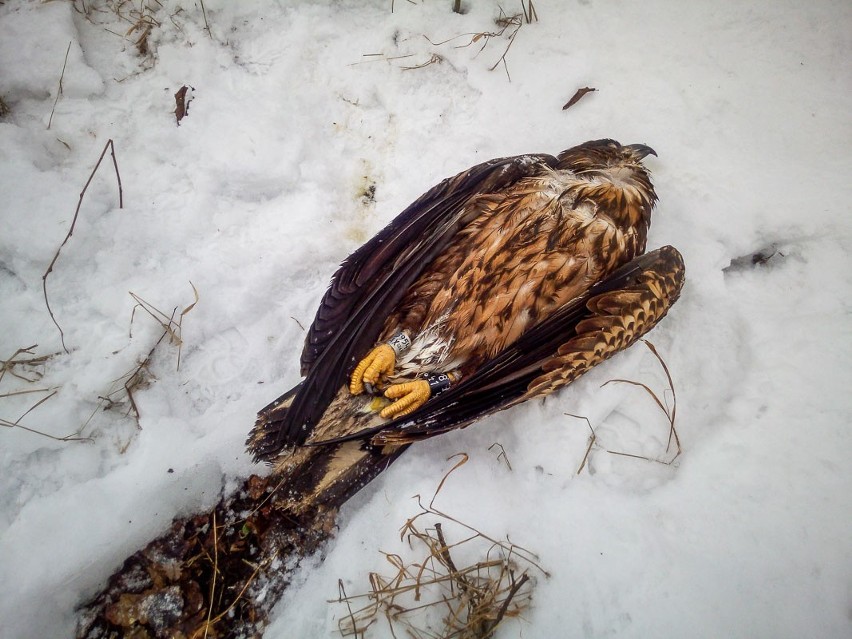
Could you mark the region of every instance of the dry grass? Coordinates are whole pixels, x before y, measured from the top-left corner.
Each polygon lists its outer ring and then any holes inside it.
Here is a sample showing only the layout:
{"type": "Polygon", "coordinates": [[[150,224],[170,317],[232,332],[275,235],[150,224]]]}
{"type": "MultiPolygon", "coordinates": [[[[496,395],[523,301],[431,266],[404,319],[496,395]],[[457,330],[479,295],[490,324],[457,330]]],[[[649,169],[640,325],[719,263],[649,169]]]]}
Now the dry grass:
{"type": "MultiPolygon", "coordinates": [[[[182,7],[177,7],[174,12],[165,16],[164,5],[160,0],[74,0],[74,9],[89,22],[130,43],[141,57],[147,61],[149,69],[153,62],[153,53],[150,41],[152,33],[161,27],[164,20],[168,19],[179,32],[184,32],[179,17],[187,14],[182,7]],[[122,26],[114,30],[116,19],[122,26]]],[[[205,6],[203,0],[199,3],[194,3],[197,12],[200,8],[201,19],[204,25],[203,29],[212,40],[213,37],[205,6]]]]}
{"type": "MultiPolygon", "coordinates": [[[[136,310],[140,308],[147,313],[162,327],[162,331],[146,355],[124,374],[110,382],[107,391],[98,397],[97,404],[85,422],[72,433],[62,436],[51,435],[44,429],[31,428],[20,423],[23,419],[57,394],[58,387],[17,388],[0,393],[0,400],[31,394],[42,397],[15,420],[0,417],[0,426],[24,430],[57,441],[91,441],[92,437],[82,435],[98,412],[110,410],[122,410],[125,417],[130,417],[139,431],[141,414],[134,393],[149,386],[154,377],[150,370],[155,353],[168,336],[170,342],[177,347],[177,367],[179,368],[181,354],[183,319],[195,306],[199,300],[198,292],[190,281],[195,299],[180,312],[175,308],[169,317],[137,295],[130,293],[136,303],[131,314],[130,338],[136,310]]],[[[32,385],[42,380],[45,374],[45,366],[54,357],[62,354],[58,352],[42,355],[35,353],[36,345],[17,349],[7,360],[0,360],[0,384],[8,376],[32,385]]],[[[119,448],[122,453],[126,450],[128,442],[119,448]]]]}
{"type": "Polygon", "coordinates": [[[51,128],[53,116],[60,97],[63,91],[63,81],[72,42],[73,41],[69,41],[65,54],[62,68],[58,83],[57,92],[55,100],[49,117],[49,121],[47,127],[48,131],[51,128]]]}
{"type": "Polygon", "coordinates": [[[169,315],[168,315],[133,292],[129,293],[136,303],[132,310],[129,335],[132,339],[132,331],[133,323],[137,309],[141,309],[154,319],[163,329],[164,333],[161,337],[160,342],[168,334],[171,343],[178,347],[176,369],[179,370],[183,343],[182,336],[183,319],[195,307],[199,300],[199,294],[193,283],[189,281],[195,299],[178,314],[176,306],[169,315]]]}
{"type": "Polygon", "coordinates": [[[44,371],[45,363],[60,353],[53,353],[45,355],[38,355],[33,351],[39,346],[35,344],[31,346],[17,349],[9,358],[0,362],[0,381],[1,383],[7,373],[25,382],[34,383],[40,380],[44,377],[44,371]]]}
{"type": "MultiPolygon", "coordinates": [[[[86,441],[90,438],[81,436],[82,428],[72,433],[62,436],[52,435],[44,429],[34,428],[21,423],[27,416],[34,412],[57,394],[58,389],[54,387],[39,388],[21,387],[0,393],[0,399],[17,398],[24,395],[38,395],[42,396],[26,409],[18,418],[14,420],[0,417],[0,426],[11,429],[18,429],[57,441],[65,442],[74,441],[86,441]]],[[[27,384],[35,384],[43,379],[46,362],[60,353],[52,353],[45,355],[38,355],[34,352],[38,345],[34,345],[18,349],[7,359],[0,362],[0,384],[5,379],[7,373],[12,377],[27,384]]]]}
{"type": "Polygon", "coordinates": [[[482,54],[492,41],[501,41],[506,43],[502,53],[488,70],[492,71],[502,65],[510,82],[511,78],[508,67],[507,56],[522,26],[538,21],[538,15],[532,0],[521,0],[521,12],[507,14],[500,6],[499,13],[494,22],[497,29],[459,34],[441,41],[434,41],[424,34],[423,36],[435,50],[428,53],[428,59],[418,59],[418,54],[387,55],[383,53],[362,54],[362,61],[353,64],[382,61],[392,63],[413,58],[414,60],[400,65],[401,70],[417,70],[442,62],[446,56],[441,53],[444,46],[459,49],[470,47],[476,44],[481,45],[475,56],[482,54]]]}
{"type": "MultiPolygon", "coordinates": [[[[132,340],[133,324],[135,320],[136,311],[140,309],[146,313],[160,325],[162,332],[145,357],[139,361],[129,370],[118,378],[111,381],[107,392],[98,397],[98,404],[82,428],[86,427],[100,410],[121,410],[125,416],[133,419],[137,430],[141,430],[141,413],[135,398],[135,393],[148,387],[154,378],[151,369],[153,359],[160,346],[168,337],[171,344],[177,347],[177,358],[176,367],[179,371],[181,354],[183,319],[195,306],[199,300],[198,291],[190,281],[195,299],[179,313],[176,306],[169,316],[131,291],[130,296],[137,302],[131,313],[129,336],[132,340]]],[[[124,445],[119,451],[123,453],[128,445],[124,445]]]]}
{"type": "MultiPolygon", "coordinates": [[[[90,423],[96,413],[102,410],[123,410],[125,417],[130,417],[134,420],[137,430],[141,430],[140,418],[141,414],[135,399],[135,392],[148,387],[154,378],[150,370],[153,358],[159,346],[170,332],[165,328],[162,333],[144,358],[136,363],[134,367],[119,377],[111,381],[107,392],[102,395],[98,396],[98,404],[82,428],[84,428],[90,423]]],[[[126,445],[121,450],[122,454],[126,449],[126,445]]]]}
{"type": "Polygon", "coordinates": [[[371,572],[369,593],[348,596],[340,579],[338,599],[331,601],[346,605],[346,613],[339,622],[339,629],[343,637],[365,637],[366,630],[384,617],[393,636],[417,639],[483,639],[491,637],[504,619],[520,617],[529,606],[535,581],[529,573],[548,575],[537,562],[537,556],[508,540],[498,540],[435,507],[435,500],[450,475],[467,462],[468,456],[462,453],[458,462],[441,480],[429,504],[424,506],[419,494],[416,498],[420,511],[402,526],[400,540],[424,554],[422,560],[407,562],[399,554],[382,552],[393,571],[387,577],[371,572]],[[448,524],[464,537],[458,541],[449,541],[444,527],[448,524]],[[478,561],[460,564],[455,556],[461,555],[479,557],[478,561]]]}
{"type": "Polygon", "coordinates": [[[160,27],[161,23],[157,16],[163,5],[159,0],[75,0],[74,4],[75,10],[93,24],[99,24],[97,20],[114,16],[127,25],[126,30],[122,33],[103,27],[109,32],[128,41],[133,44],[140,56],[146,57],[151,53],[148,40],[153,29],[160,27]]]}
{"type": "Polygon", "coordinates": [[[657,359],[667,379],[668,387],[662,391],[662,397],[646,384],[637,381],[624,379],[612,379],[604,383],[602,387],[612,383],[622,383],[641,388],[648,394],[663,413],[668,423],[669,429],[668,440],[664,454],[672,454],[672,443],[675,447],[674,454],[668,458],[663,457],[655,458],[627,452],[611,450],[605,446],[599,444],[597,434],[590,421],[586,417],[565,413],[565,415],[586,421],[590,431],[590,435],[587,448],[584,456],[576,474],[580,474],[585,467],[594,448],[601,448],[610,454],[634,458],[666,465],[671,465],[682,455],[682,448],[679,436],[676,429],[677,407],[677,400],[675,388],[670,371],[665,361],[652,342],[643,339],[642,341],[657,359]],[[671,406],[668,405],[667,393],[671,393],[671,406]]]}

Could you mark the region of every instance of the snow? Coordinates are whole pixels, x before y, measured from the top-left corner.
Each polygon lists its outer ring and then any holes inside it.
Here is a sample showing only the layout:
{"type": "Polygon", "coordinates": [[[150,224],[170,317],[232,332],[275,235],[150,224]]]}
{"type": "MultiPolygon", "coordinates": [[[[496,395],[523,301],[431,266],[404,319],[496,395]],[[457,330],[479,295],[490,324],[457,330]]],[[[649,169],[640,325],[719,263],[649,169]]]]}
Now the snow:
{"type": "MultiPolygon", "coordinates": [[[[551,577],[538,579],[530,611],[500,629],[497,637],[848,637],[852,632],[852,476],[848,461],[852,452],[851,200],[852,6],[842,2],[620,2],[535,0],[539,22],[521,27],[501,66],[508,34],[457,49],[475,33],[496,30],[497,2],[465,2],[467,14],[451,14],[449,2],[314,2],[204,1],[211,39],[197,3],[161,0],[145,56],[132,44],[140,35],[103,0],[47,3],[15,0],[0,5],[0,96],[11,112],[0,119],[0,357],[26,346],[49,358],[31,384],[6,373],[0,382],[0,417],[13,422],[54,388],[57,392],[19,422],[59,438],[82,429],[86,442],[60,442],[13,427],[0,431],[0,627],[7,638],[72,636],[76,606],[94,593],[125,557],[166,529],[172,517],[211,507],[222,488],[257,470],[242,447],[257,410],[298,381],[298,360],[305,328],[337,264],[425,190],[445,177],[488,158],[559,150],[596,137],[651,145],[660,157],[648,159],[660,198],[648,245],[674,244],[685,256],[689,278],[680,302],[650,337],[667,362],[677,389],[677,426],[684,452],[671,466],[608,453],[606,449],[666,460],[667,422],[644,390],[607,379],[638,380],[663,393],[665,378],[649,349],[637,345],[545,402],[530,403],[415,447],[346,506],[323,562],[309,561],[277,610],[265,637],[333,637],[344,608],[330,603],[342,578],[350,594],[368,589],[367,573],[386,569],[380,550],[408,555],[397,531],[418,509],[412,495],[432,496],[454,453],[467,452],[471,460],[448,479],[435,505],[492,536],[505,537],[537,553],[551,577]],[[193,285],[200,300],[182,319],[182,348],[163,342],[151,358],[147,385],[137,388],[138,429],[127,402],[107,412],[103,400],[150,352],[163,330],[137,303],[129,290],[168,315],[194,303],[193,285]],[[114,141],[125,201],[121,210],[109,153],[86,193],[75,230],[47,281],[50,303],[70,351],[66,354],[43,301],[42,276],[69,228],[81,190],[108,138],[114,141]],[[195,89],[188,116],[175,125],[173,95],[184,84],[195,89]],[[598,438],[580,475],[590,427],[565,413],[588,417],[598,438]],[[584,85],[598,89],[564,112],[560,107],[584,85]],[[737,259],[763,251],[775,254],[763,265],[737,259]],[[507,453],[511,469],[491,446],[497,441],[507,453]],[[62,91],[51,116],[67,49],[62,91]]],[[[392,636],[379,624],[371,637],[392,636]]]]}

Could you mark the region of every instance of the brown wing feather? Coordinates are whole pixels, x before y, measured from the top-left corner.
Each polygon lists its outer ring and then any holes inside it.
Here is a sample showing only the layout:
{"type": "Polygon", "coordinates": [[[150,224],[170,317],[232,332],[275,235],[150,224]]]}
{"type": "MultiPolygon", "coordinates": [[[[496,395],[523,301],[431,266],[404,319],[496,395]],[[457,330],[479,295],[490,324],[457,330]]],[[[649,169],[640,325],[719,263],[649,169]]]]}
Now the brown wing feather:
{"type": "Polygon", "coordinates": [[[595,296],[586,304],[591,314],[577,323],[575,329],[577,336],[560,345],[553,357],[543,362],[541,366],[542,374],[531,381],[525,394],[512,403],[519,403],[535,397],[547,395],[575,380],[596,365],[630,346],[657,324],[679,297],[684,281],[685,269],[682,257],[675,248],[668,246],[656,251],[657,258],[652,268],[645,269],[633,285],[595,296]]]}

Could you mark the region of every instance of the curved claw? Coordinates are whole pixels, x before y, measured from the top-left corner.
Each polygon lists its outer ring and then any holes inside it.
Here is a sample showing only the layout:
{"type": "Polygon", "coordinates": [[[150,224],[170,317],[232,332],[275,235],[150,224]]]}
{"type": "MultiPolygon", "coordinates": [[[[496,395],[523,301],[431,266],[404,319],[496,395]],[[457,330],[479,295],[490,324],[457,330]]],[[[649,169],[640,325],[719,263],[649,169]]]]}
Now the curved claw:
{"type": "Polygon", "coordinates": [[[431,390],[428,380],[420,379],[414,381],[391,385],[385,392],[385,396],[395,401],[381,411],[380,416],[387,419],[404,416],[413,412],[425,403],[431,396],[431,390]]]}
{"type": "Polygon", "coordinates": [[[363,393],[365,388],[372,393],[372,387],[376,385],[383,375],[390,375],[394,371],[396,354],[393,348],[387,344],[380,344],[371,351],[357,366],[352,374],[349,389],[351,394],[356,395],[363,393]]]}

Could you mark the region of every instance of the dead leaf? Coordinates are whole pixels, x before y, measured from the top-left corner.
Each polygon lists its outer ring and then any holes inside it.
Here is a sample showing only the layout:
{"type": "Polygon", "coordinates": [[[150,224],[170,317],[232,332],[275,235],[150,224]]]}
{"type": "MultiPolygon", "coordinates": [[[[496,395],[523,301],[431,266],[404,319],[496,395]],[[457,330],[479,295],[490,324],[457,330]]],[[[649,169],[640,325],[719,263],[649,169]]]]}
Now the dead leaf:
{"type": "Polygon", "coordinates": [[[566,110],[575,104],[584,96],[588,93],[597,91],[597,88],[584,87],[577,90],[570,100],[562,107],[562,110],[566,110]]]}
{"type": "Polygon", "coordinates": [[[187,99],[187,93],[190,87],[183,85],[175,94],[176,108],[174,112],[176,117],[177,124],[179,125],[181,120],[188,115],[188,108],[191,98],[187,99]]]}

